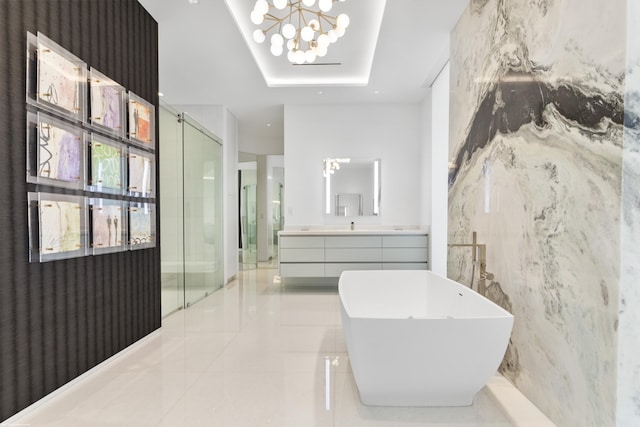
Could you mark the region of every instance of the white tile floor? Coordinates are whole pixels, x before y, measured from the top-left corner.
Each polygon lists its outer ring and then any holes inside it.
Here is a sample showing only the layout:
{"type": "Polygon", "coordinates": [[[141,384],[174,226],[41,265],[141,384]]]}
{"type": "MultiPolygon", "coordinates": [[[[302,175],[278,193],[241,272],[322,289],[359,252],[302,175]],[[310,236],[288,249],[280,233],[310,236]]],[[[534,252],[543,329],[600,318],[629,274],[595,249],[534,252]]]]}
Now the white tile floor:
{"type": "MultiPolygon", "coordinates": [[[[78,381],[10,419],[8,425],[52,426],[293,426],[297,427],[316,426],[490,426],[535,425],[527,422],[520,423],[509,418],[487,386],[478,393],[472,406],[461,408],[396,408],[366,407],[360,403],[351,371],[341,328],[338,299],[335,288],[284,288],[272,280],[277,270],[260,268],[241,272],[237,280],[186,310],[175,313],[166,318],[161,329],[84,376],[78,381]]],[[[501,394],[511,396],[510,385],[500,382],[501,394]]]]}

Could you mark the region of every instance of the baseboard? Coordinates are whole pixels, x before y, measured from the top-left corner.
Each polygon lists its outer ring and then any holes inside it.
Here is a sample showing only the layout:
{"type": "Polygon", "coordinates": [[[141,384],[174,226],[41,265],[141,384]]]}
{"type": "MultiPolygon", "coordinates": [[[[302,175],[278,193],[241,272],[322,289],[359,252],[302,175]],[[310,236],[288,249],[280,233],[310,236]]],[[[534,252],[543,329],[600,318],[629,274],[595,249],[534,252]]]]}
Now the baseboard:
{"type": "Polygon", "coordinates": [[[497,374],[488,381],[486,386],[489,393],[498,404],[512,424],[517,427],[556,427],[556,425],[531,402],[512,384],[503,375],[497,374]]]}

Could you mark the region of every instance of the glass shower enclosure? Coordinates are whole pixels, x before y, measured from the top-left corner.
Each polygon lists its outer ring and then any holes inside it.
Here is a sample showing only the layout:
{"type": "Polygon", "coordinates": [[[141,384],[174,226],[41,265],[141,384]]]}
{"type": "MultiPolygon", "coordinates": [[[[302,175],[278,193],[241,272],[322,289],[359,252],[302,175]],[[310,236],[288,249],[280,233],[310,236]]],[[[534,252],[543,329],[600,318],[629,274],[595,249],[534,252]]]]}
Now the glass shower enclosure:
{"type": "Polygon", "coordinates": [[[222,146],[219,139],[186,114],[179,113],[162,104],[160,111],[160,197],[161,204],[160,219],[161,236],[162,316],[189,306],[223,286],[223,262],[222,191],[222,146]]]}

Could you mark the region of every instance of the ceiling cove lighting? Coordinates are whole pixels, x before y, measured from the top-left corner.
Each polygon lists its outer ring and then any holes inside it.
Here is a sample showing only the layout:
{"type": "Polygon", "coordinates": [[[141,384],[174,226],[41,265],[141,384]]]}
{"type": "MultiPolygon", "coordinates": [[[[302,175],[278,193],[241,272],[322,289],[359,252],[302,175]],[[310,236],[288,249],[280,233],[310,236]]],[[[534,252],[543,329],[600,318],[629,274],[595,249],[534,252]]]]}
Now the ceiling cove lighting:
{"type": "Polygon", "coordinates": [[[250,15],[251,21],[256,25],[265,25],[265,27],[256,29],[253,33],[253,39],[258,43],[263,43],[270,32],[271,52],[276,57],[282,55],[285,45],[288,50],[287,58],[291,62],[296,64],[313,63],[317,57],[325,57],[329,46],[343,36],[350,22],[348,15],[341,13],[337,15],[329,15],[334,3],[345,0],[303,0],[257,0],[253,10],[250,15]]]}

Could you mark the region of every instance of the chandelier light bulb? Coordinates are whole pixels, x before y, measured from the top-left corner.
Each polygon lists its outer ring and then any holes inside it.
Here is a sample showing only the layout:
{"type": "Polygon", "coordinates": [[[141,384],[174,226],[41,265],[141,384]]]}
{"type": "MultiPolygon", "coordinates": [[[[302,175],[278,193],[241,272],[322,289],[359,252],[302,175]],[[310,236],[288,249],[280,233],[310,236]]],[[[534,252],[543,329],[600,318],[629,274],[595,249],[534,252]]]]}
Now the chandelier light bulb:
{"type": "Polygon", "coordinates": [[[284,9],[287,6],[288,2],[287,0],[273,0],[273,3],[276,8],[280,10],[284,9]]]}
{"type": "Polygon", "coordinates": [[[291,39],[287,41],[287,46],[288,50],[293,50],[295,47],[295,40],[291,39]]]}
{"type": "Polygon", "coordinates": [[[338,36],[335,30],[332,29],[327,33],[330,43],[334,43],[338,40],[338,36]]]}
{"type": "Polygon", "coordinates": [[[332,6],[332,0],[318,0],[318,4],[319,8],[322,12],[328,12],[331,10],[332,6]]]}
{"type": "Polygon", "coordinates": [[[282,46],[284,42],[284,38],[278,33],[274,33],[271,37],[271,44],[274,45],[282,46]]]}
{"type": "Polygon", "coordinates": [[[313,49],[310,49],[305,52],[305,60],[307,63],[311,63],[315,61],[316,57],[316,54],[313,49]]]}
{"type": "Polygon", "coordinates": [[[301,38],[305,41],[309,42],[310,41],[314,38],[314,33],[313,29],[308,26],[305,26],[301,31],[301,38]]]}
{"type": "Polygon", "coordinates": [[[315,31],[319,31],[320,29],[320,24],[318,20],[316,19],[311,19],[308,24],[308,26],[312,28],[315,31]]]}
{"type": "Polygon", "coordinates": [[[320,47],[328,47],[330,43],[330,40],[328,35],[326,34],[321,34],[317,39],[317,45],[320,47]]]}
{"type": "Polygon", "coordinates": [[[335,28],[335,32],[338,37],[340,37],[344,36],[345,32],[345,29],[342,27],[338,26],[335,28]]]}
{"type": "Polygon", "coordinates": [[[271,53],[275,56],[279,56],[283,53],[283,49],[282,45],[276,44],[272,44],[271,47],[271,53]]]}
{"type": "Polygon", "coordinates": [[[286,24],[282,27],[282,34],[285,38],[290,39],[294,38],[296,34],[296,28],[290,23],[286,24]]]}
{"type": "Polygon", "coordinates": [[[296,64],[303,64],[305,61],[305,52],[301,50],[298,50],[294,51],[294,57],[296,64]]]}
{"type": "Polygon", "coordinates": [[[264,32],[263,31],[263,30],[258,29],[253,32],[253,39],[258,43],[263,43],[266,37],[264,32]]]}
{"type": "Polygon", "coordinates": [[[264,14],[261,13],[255,10],[251,13],[250,17],[252,22],[256,25],[261,25],[264,20],[264,14]]]}
{"type": "Polygon", "coordinates": [[[336,21],[337,25],[342,28],[346,29],[349,25],[350,21],[349,16],[344,13],[342,13],[337,16],[336,21]]]}
{"type": "Polygon", "coordinates": [[[263,15],[267,14],[268,13],[269,7],[267,0],[257,0],[254,7],[254,11],[255,11],[263,15]]]}
{"type": "Polygon", "coordinates": [[[325,57],[328,51],[327,46],[318,46],[317,51],[316,53],[318,57],[325,57]]]}
{"type": "Polygon", "coordinates": [[[295,63],[295,55],[294,50],[289,50],[288,54],[287,55],[288,60],[293,63],[294,61],[295,63]]]}
{"type": "Polygon", "coordinates": [[[308,7],[310,7],[314,5],[315,1],[316,0],[303,0],[303,4],[308,7]]]}

